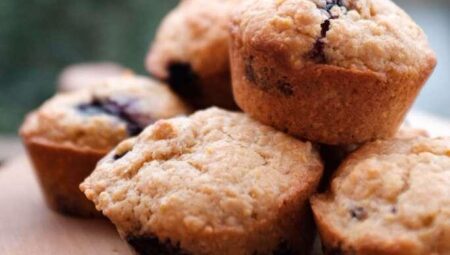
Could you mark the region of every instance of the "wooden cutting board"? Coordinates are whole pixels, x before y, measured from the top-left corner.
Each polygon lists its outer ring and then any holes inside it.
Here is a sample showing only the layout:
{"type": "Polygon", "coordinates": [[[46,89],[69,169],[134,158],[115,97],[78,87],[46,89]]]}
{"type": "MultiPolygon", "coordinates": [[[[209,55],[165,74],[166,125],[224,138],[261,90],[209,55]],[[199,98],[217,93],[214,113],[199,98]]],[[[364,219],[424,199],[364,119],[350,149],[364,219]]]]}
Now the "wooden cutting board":
{"type": "Polygon", "coordinates": [[[112,224],[105,220],[98,219],[94,220],[78,219],[62,216],[46,208],[34,174],[26,157],[21,156],[9,162],[5,167],[0,169],[0,254],[5,255],[106,255],[114,254],[127,255],[132,254],[126,245],[119,238],[112,224]]]}
{"type": "MultiPolygon", "coordinates": [[[[0,170],[0,255],[32,255],[36,254],[53,255],[106,255],[113,254],[128,255],[132,254],[126,244],[120,240],[112,224],[105,220],[99,220],[79,219],[62,216],[47,209],[45,205],[33,172],[26,156],[22,155],[10,161],[0,170]]],[[[412,113],[408,118],[408,122],[413,126],[427,129],[431,135],[436,136],[450,135],[450,122],[420,113],[412,113]]],[[[315,254],[320,254],[317,244],[315,254]]]]}
{"type": "MultiPolygon", "coordinates": [[[[24,154],[16,158],[0,169],[0,199],[1,203],[0,216],[0,255],[109,255],[129,255],[133,254],[125,243],[118,236],[113,225],[105,219],[81,219],[62,216],[50,210],[46,207],[30,164],[27,158],[24,154]]],[[[311,255],[321,255],[319,244],[316,244],[315,252],[311,255]]]]}

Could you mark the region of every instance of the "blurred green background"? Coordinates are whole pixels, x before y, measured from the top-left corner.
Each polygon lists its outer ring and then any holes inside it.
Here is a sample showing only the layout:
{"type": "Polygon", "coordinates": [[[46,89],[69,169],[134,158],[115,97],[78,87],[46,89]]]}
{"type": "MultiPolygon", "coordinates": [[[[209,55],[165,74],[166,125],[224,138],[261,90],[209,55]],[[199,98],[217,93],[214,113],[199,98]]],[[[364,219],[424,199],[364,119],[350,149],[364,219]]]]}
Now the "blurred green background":
{"type": "Polygon", "coordinates": [[[26,112],[36,107],[53,94],[57,77],[63,67],[78,62],[107,60],[117,62],[144,74],[144,57],[155,30],[161,19],[177,2],[176,0],[80,0],[73,1],[60,0],[0,0],[0,133],[15,132],[23,117],[26,112]]]}
{"type": "MultiPolygon", "coordinates": [[[[145,73],[143,64],[145,53],[160,19],[179,1],[173,0],[78,0],[74,1],[52,0],[0,0],[0,133],[15,133],[25,113],[36,107],[53,94],[57,77],[62,68],[72,63],[91,61],[111,61],[118,62],[140,73],[145,73]]],[[[428,34],[432,46],[438,53],[439,65],[416,104],[417,108],[445,116],[450,117],[449,52],[450,41],[449,36],[450,17],[449,0],[397,0],[398,4],[405,8],[428,34]]]]}

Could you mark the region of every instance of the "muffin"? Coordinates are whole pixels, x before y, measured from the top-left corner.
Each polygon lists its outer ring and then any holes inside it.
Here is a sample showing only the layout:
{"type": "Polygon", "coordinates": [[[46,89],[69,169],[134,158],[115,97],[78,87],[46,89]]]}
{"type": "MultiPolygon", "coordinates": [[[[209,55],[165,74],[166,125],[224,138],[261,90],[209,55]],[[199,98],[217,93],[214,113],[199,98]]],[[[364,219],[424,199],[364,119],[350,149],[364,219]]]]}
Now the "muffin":
{"type": "Polygon", "coordinates": [[[110,62],[100,62],[96,63],[83,63],[71,65],[64,69],[60,75],[58,81],[58,92],[65,92],[77,90],[86,88],[94,86],[102,82],[106,79],[121,76],[125,73],[132,72],[118,64],[110,62]]]}
{"type": "Polygon", "coordinates": [[[241,109],[260,121],[294,135],[316,142],[333,145],[343,145],[366,142],[372,140],[392,137],[402,122],[406,113],[435,66],[436,60],[423,32],[406,13],[389,0],[245,0],[232,15],[231,36],[231,66],[234,97],[241,109]]]}
{"type": "Polygon", "coordinates": [[[311,199],[314,215],[326,254],[398,255],[402,254],[413,255],[450,254],[450,138],[417,138],[413,139],[396,139],[371,143],[366,145],[351,155],[340,167],[331,184],[331,188],[327,193],[315,196],[311,199]]]}
{"type": "Polygon", "coordinates": [[[77,216],[89,216],[100,215],[79,190],[78,186],[93,170],[97,162],[122,140],[140,133],[143,128],[161,118],[167,118],[182,114],[188,113],[188,109],[183,104],[167,87],[143,77],[131,76],[123,76],[108,80],[88,89],[57,95],[48,101],[36,111],[28,115],[20,130],[20,134],[33,164],[47,203],[50,208],[62,213],[77,216]]]}
{"type": "Polygon", "coordinates": [[[302,142],[251,119],[242,113],[236,113],[213,108],[195,113],[191,116],[159,121],[146,129],[136,138],[123,142],[97,165],[96,169],[79,187],[116,226],[121,237],[129,243],[138,254],[206,254],[210,255],[295,254],[307,254],[315,235],[308,200],[319,182],[323,169],[317,150],[308,142],[302,142]]]}
{"type": "Polygon", "coordinates": [[[162,22],[148,55],[146,62],[147,68],[152,75],[167,82],[176,92],[198,108],[202,108],[213,105],[230,109],[237,109],[232,96],[229,66],[228,29],[229,13],[238,0],[183,0],[162,22]]]}

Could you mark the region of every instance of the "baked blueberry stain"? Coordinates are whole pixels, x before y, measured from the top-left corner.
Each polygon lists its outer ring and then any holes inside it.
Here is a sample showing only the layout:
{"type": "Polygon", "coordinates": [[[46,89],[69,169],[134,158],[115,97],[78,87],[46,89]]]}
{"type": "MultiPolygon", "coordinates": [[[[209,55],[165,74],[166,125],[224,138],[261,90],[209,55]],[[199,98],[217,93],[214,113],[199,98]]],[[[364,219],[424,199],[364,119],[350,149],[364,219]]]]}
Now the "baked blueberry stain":
{"type": "Polygon", "coordinates": [[[114,154],[113,156],[113,160],[118,160],[125,156],[128,152],[124,152],[126,153],[118,154],[114,154]]]}
{"type": "Polygon", "coordinates": [[[394,206],[392,206],[391,211],[392,214],[396,214],[397,212],[397,208],[394,206]]]}
{"type": "Polygon", "coordinates": [[[169,78],[167,78],[167,82],[170,86],[174,92],[187,99],[191,101],[195,101],[197,97],[198,98],[202,96],[202,92],[201,88],[199,84],[199,76],[193,71],[192,66],[188,63],[181,63],[175,62],[168,65],[169,78]]]}
{"type": "Polygon", "coordinates": [[[293,249],[291,247],[287,241],[282,241],[278,246],[273,253],[273,255],[294,255],[295,253],[293,249]]]}
{"type": "Polygon", "coordinates": [[[363,207],[354,207],[350,209],[350,213],[351,217],[361,221],[361,220],[365,220],[368,216],[368,213],[366,211],[363,207]]]}
{"type": "Polygon", "coordinates": [[[330,20],[339,18],[339,16],[335,16],[331,11],[335,6],[347,8],[344,3],[345,0],[326,0],[326,4],[323,8],[319,7],[326,14],[328,18],[321,24],[321,34],[314,44],[312,49],[309,54],[309,57],[318,63],[326,63],[327,59],[324,51],[325,45],[324,40],[330,28],[331,23],[330,20]]]}
{"type": "MultiPolygon", "coordinates": [[[[253,67],[253,61],[255,57],[251,56],[244,59],[244,70],[245,78],[250,82],[256,85],[261,89],[265,91],[269,91],[274,87],[269,81],[269,80],[257,75],[253,67]]],[[[281,93],[286,96],[290,96],[293,95],[293,89],[292,85],[288,82],[284,80],[277,80],[275,86],[275,88],[281,93]]],[[[270,75],[271,71],[269,68],[262,68],[261,73],[268,75],[270,75]]]]}
{"type": "Polygon", "coordinates": [[[255,83],[256,81],[255,73],[252,64],[253,60],[253,56],[249,56],[251,57],[246,58],[244,62],[245,68],[245,75],[246,79],[250,82],[255,83]]]}
{"type": "Polygon", "coordinates": [[[91,102],[78,105],[78,110],[83,113],[89,115],[93,115],[104,114],[114,116],[126,123],[127,129],[129,136],[135,136],[139,134],[149,123],[142,123],[142,121],[139,121],[140,117],[138,113],[133,113],[130,109],[131,102],[124,103],[120,103],[112,99],[106,98],[95,98],[95,96],[91,102]]]}
{"type": "Polygon", "coordinates": [[[153,236],[144,236],[142,237],[130,236],[126,238],[126,240],[130,246],[134,248],[134,249],[138,255],[189,255],[191,254],[181,249],[179,245],[174,245],[169,241],[161,242],[157,237],[153,236]]]}
{"type": "Polygon", "coordinates": [[[277,83],[277,88],[280,92],[286,96],[290,96],[293,95],[293,88],[291,84],[285,81],[281,80],[280,79],[277,83]]]}
{"type": "Polygon", "coordinates": [[[323,251],[324,249],[324,254],[329,255],[342,255],[346,254],[341,248],[337,248],[325,249],[324,247],[323,251]]]}

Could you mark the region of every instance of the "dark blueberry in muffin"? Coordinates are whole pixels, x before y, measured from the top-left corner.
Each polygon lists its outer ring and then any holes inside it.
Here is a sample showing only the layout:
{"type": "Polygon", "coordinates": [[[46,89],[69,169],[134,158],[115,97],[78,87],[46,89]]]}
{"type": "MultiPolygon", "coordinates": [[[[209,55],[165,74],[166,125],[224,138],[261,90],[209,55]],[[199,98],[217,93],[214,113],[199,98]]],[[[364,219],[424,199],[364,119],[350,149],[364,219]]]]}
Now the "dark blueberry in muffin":
{"type": "Polygon", "coordinates": [[[328,249],[328,250],[324,248],[323,251],[324,249],[324,254],[327,255],[342,255],[347,254],[343,252],[342,249],[338,248],[328,249]]]}
{"type": "Polygon", "coordinates": [[[334,16],[331,12],[332,8],[336,6],[343,7],[347,8],[344,4],[342,0],[327,0],[327,4],[326,4],[325,8],[319,8],[321,9],[327,14],[328,18],[321,25],[321,34],[320,38],[317,39],[309,55],[311,59],[318,63],[326,63],[326,57],[324,51],[325,44],[323,40],[326,36],[326,35],[330,28],[331,23],[330,22],[331,19],[336,19],[340,17],[338,16],[334,16]]]}
{"type": "Polygon", "coordinates": [[[324,52],[324,42],[321,41],[321,39],[317,39],[315,43],[311,52],[310,53],[310,58],[314,60],[315,62],[320,63],[324,63],[326,62],[326,58],[324,52]]]}
{"type": "Polygon", "coordinates": [[[256,81],[256,79],[253,67],[252,68],[253,57],[249,57],[245,59],[245,76],[248,81],[255,83],[256,81]]]}
{"type": "Polygon", "coordinates": [[[167,82],[176,93],[189,100],[193,101],[197,98],[201,97],[202,93],[199,83],[199,77],[192,69],[191,65],[187,63],[171,63],[168,68],[169,72],[169,76],[167,82]]]}
{"type": "Polygon", "coordinates": [[[178,245],[174,245],[169,241],[162,242],[157,238],[153,236],[138,237],[130,236],[126,238],[129,245],[132,246],[138,255],[190,255],[181,249],[178,245]]]}
{"type": "Polygon", "coordinates": [[[293,250],[286,241],[282,241],[278,246],[273,253],[273,255],[293,255],[295,254],[293,250]]]}
{"type": "Polygon", "coordinates": [[[126,123],[127,127],[127,131],[130,136],[134,136],[139,134],[146,126],[153,122],[150,120],[143,120],[139,114],[131,110],[129,106],[133,103],[131,102],[121,103],[112,99],[107,98],[105,99],[95,98],[89,103],[78,105],[78,109],[83,113],[89,115],[105,114],[117,117],[122,121],[126,123]]]}
{"type": "Polygon", "coordinates": [[[293,88],[291,84],[285,81],[281,80],[277,82],[277,88],[282,94],[286,96],[290,96],[293,95],[293,88]]]}
{"type": "Polygon", "coordinates": [[[391,213],[394,214],[398,213],[397,212],[397,210],[396,206],[393,206],[391,209],[391,213]]]}
{"type": "Polygon", "coordinates": [[[123,153],[125,154],[114,154],[113,157],[114,160],[118,160],[125,156],[127,153],[123,153]]]}
{"type": "Polygon", "coordinates": [[[354,218],[358,220],[363,220],[367,218],[368,216],[368,215],[364,208],[360,207],[355,207],[351,209],[350,208],[350,213],[352,218],[354,218]]]}

